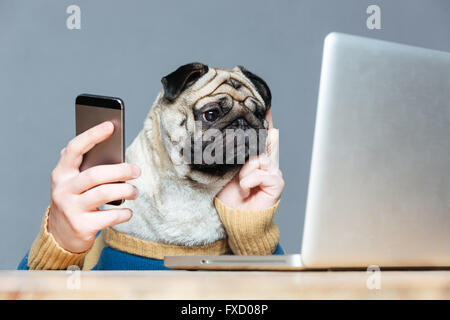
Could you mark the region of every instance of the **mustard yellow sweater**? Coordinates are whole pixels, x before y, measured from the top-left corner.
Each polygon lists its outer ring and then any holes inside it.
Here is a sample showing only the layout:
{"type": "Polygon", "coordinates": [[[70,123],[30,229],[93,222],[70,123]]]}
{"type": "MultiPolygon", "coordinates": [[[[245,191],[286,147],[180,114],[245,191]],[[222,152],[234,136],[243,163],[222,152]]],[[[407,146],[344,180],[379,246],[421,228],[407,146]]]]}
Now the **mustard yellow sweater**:
{"type": "Polygon", "coordinates": [[[227,233],[227,238],[219,240],[211,244],[199,246],[188,246],[172,245],[142,240],[117,231],[111,228],[104,229],[96,239],[92,248],[84,253],[72,253],[62,248],[48,231],[47,226],[49,210],[48,207],[43,219],[40,231],[33,243],[28,255],[28,266],[30,270],[49,270],[66,269],[74,264],[84,270],[90,270],[96,265],[103,248],[108,247],[138,256],[156,259],[162,259],[166,256],[183,255],[221,255],[225,254],[248,255],[269,255],[273,253],[279,242],[279,230],[272,220],[279,205],[279,201],[273,206],[264,210],[256,211],[248,211],[233,209],[227,206],[217,198],[215,198],[215,206],[227,233]]]}

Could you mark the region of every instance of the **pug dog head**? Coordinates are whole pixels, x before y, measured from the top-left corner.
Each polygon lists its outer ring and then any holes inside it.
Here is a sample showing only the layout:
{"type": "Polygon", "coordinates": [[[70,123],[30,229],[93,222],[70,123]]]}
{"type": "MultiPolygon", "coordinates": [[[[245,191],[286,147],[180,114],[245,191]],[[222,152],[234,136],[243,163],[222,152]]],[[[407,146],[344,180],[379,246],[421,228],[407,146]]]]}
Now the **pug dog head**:
{"type": "Polygon", "coordinates": [[[231,172],[235,172],[250,156],[262,153],[264,149],[268,124],[264,117],[271,106],[271,92],[265,81],[242,66],[237,66],[232,69],[211,68],[201,63],[188,63],[162,78],[163,90],[158,97],[156,105],[159,113],[161,137],[170,159],[179,170],[183,169],[183,175],[188,176],[195,180],[207,182],[209,177],[221,177],[231,172]]]}

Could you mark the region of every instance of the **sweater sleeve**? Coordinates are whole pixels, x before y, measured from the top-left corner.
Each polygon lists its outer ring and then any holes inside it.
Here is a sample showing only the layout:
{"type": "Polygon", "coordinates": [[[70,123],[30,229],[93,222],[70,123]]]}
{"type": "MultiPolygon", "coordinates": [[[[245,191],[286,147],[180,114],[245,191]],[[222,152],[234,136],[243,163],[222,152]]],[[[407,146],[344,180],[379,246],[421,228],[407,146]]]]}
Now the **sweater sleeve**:
{"type": "Polygon", "coordinates": [[[234,254],[239,255],[271,255],[277,247],[279,240],[280,233],[278,228],[272,220],[277,210],[280,200],[276,204],[269,208],[255,211],[234,209],[227,206],[220,200],[216,197],[214,201],[217,211],[228,235],[228,242],[230,247],[234,254]]]}
{"type": "Polygon", "coordinates": [[[82,268],[85,256],[89,251],[82,253],[72,253],[64,249],[57,243],[52,234],[48,232],[47,228],[48,218],[50,206],[49,206],[46,211],[42,222],[40,231],[33,243],[28,256],[28,264],[29,270],[62,270],[66,269],[70,266],[75,265],[82,268]]]}

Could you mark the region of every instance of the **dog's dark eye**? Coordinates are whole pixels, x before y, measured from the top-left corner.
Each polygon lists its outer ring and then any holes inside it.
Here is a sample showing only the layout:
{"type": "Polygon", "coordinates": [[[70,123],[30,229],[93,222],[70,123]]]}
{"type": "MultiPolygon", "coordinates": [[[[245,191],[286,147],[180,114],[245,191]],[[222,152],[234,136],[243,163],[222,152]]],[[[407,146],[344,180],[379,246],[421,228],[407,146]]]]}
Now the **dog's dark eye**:
{"type": "Polygon", "coordinates": [[[219,116],[220,112],[218,110],[214,109],[204,112],[203,115],[204,119],[209,122],[214,122],[219,116]]]}

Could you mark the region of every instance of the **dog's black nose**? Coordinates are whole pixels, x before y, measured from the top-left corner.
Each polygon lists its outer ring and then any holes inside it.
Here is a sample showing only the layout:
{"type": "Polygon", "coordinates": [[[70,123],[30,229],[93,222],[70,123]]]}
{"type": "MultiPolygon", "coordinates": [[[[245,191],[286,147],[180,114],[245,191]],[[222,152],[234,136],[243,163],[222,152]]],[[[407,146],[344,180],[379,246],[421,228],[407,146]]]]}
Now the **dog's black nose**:
{"type": "Polygon", "coordinates": [[[230,127],[238,129],[242,129],[244,130],[250,128],[249,124],[246,119],[242,118],[237,118],[231,123],[230,127]]]}

